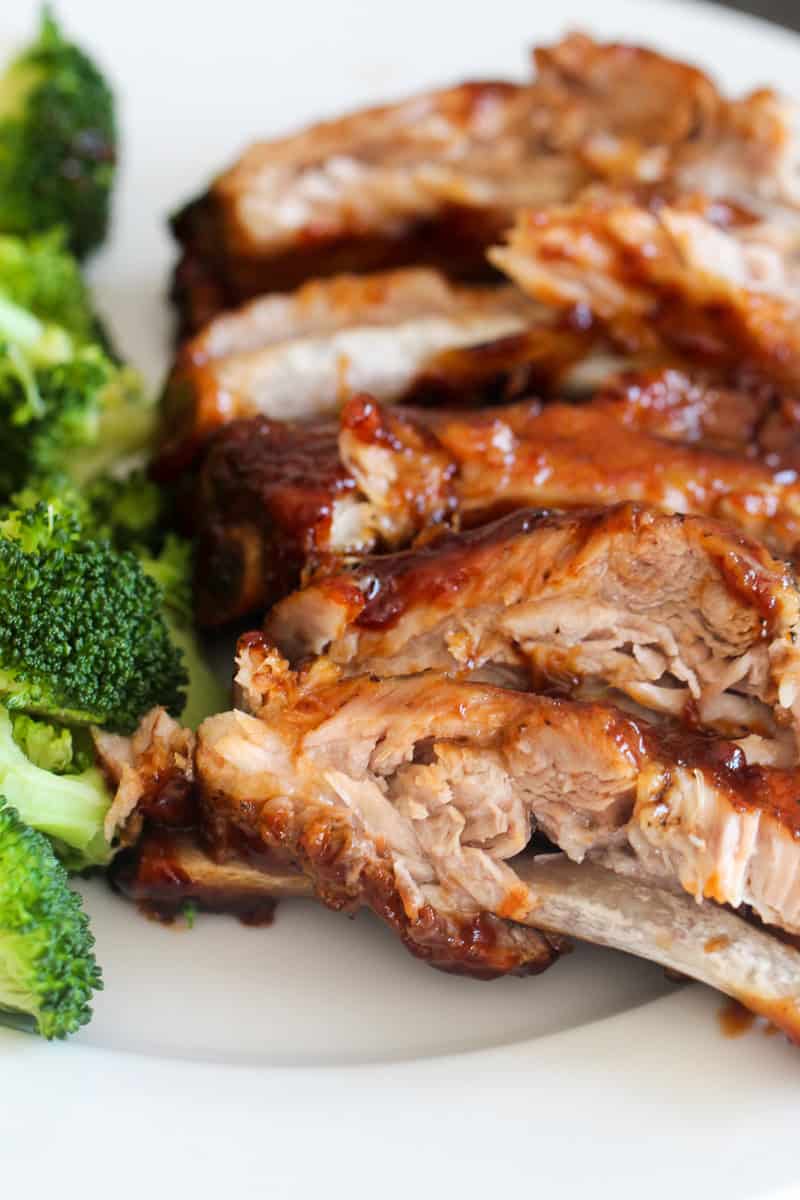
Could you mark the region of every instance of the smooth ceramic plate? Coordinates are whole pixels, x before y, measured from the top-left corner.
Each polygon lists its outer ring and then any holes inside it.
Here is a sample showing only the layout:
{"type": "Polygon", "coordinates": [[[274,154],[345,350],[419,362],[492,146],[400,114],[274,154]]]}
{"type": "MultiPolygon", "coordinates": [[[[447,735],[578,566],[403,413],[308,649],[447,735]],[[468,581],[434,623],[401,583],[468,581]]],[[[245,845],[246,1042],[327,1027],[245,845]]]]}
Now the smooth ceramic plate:
{"type": "MultiPolygon", "coordinates": [[[[500,1195],[509,1186],[549,1198],[667,1196],[746,1198],[776,1193],[800,1180],[796,1151],[800,1101],[800,1052],[755,1030],[737,1042],[723,1039],[716,1019],[721,1000],[700,988],[669,985],[655,967],[583,947],[541,978],[482,985],[437,974],[412,961],[384,928],[364,915],[352,924],[307,903],[283,904],[272,929],[246,931],[229,918],[200,918],[192,932],[151,925],[98,884],[86,889],[107,984],[90,1029],[69,1044],[56,1046],[0,1030],[0,1192],[3,1196],[228,1197],[412,1197],[500,1195]]],[[[767,81],[791,90],[800,76],[800,42],[789,34],[708,7],[629,0],[471,3],[429,0],[360,4],[355,0],[191,3],[60,0],[63,20],[101,55],[118,86],[125,127],[124,171],[112,247],[94,267],[95,283],[122,345],[156,383],[166,363],[168,323],[163,297],[171,251],[163,217],[255,135],[276,133],[314,117],[464,76],[522,74],[528,45],[579,24],[603,36],[638,38],[709,65],[733,89],[767,81]]],[[[33,3],[0,14],[0,38],[24,37],[34,19],[33,3]]]]}

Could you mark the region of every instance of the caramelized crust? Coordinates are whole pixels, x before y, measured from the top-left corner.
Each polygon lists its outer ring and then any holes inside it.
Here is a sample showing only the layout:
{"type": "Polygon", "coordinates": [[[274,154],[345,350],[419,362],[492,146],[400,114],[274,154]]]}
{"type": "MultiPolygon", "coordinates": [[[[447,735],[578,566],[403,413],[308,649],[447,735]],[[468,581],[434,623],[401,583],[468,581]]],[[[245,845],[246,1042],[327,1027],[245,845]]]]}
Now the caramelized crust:
{"type": "Polygon", "coordinates": [[[288,424],[259,418],[233,423],[214,439],[200,475],[196,509],[199,516],[195,596],[197,620],[210,627],[264,608],[296,586],[305,567],[319,566],[332,557],[366,552],[380,546],[389,549],[408,544],[420,530],[445,522],[455,508],[452,480],[457,467],[448,452],[421,422],[422,415],[380,410],[366,398],[355,398],[344,408],[340,425],[332,421],[288,424]]]}

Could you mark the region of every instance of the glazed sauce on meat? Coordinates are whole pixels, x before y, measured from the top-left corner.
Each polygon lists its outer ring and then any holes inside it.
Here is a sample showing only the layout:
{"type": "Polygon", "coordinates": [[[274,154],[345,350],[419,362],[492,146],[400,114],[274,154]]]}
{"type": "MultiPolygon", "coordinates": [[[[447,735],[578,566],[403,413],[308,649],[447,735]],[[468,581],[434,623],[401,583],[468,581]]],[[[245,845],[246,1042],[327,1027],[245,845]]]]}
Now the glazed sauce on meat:
{"type": "Polygon", "coordinates": [[[197,548],[196,600],[198,621],[207,626],[221,625],[290,591],[299,581],[300,571],[310,555],[325,550],[336,497],[356,487],[352,477],[340,461],[338,449],[338,423],[322,420],[301,425],[284,424],[257,417],[227,424],[213,439],[202,471],[198,497],[203,513],[197,548]]]}
{"type": "Polygon", "coordinates": [[[476,568],[476,557],[484,547],[488,550],[505,539],[526,533],[548,520],[565,520],[569,518],[553,518],[547,513],[528,510],[514,513],[505,519],[463,534],[444,535],[426,546],[384,557],[364,558],[359,573],[371,580],[366,594],[367,602],[354,623],[360,628],[374,630],[389,629],[418,601],[435,602],[436,598],[457,592],[474,580],[476,568]]]}
{"type": "Polygon", "coordinates": [[[730,1000],[718,1011],[718,1020],[723,1035],[728,1038],[737,1038],[742,1036],[752,1029],[756,1020],[756,1015],[736,1000],[730,1000]]]}
{"type": "Polygon", "coordinates": [[[246,890],[215,885],[210,886],[195,878],[184,867],[177,839],[180,835],[165,829],[148,832],[140,845],[119,855],[114,862],[110,877],[114,888],[136,903],[145,916],[169,925],[184,913],[188,904],[201,911],[234,915],[247,926],[262,926],[272,924],[277,903],[275,899],[249,894],[246,890]]]}

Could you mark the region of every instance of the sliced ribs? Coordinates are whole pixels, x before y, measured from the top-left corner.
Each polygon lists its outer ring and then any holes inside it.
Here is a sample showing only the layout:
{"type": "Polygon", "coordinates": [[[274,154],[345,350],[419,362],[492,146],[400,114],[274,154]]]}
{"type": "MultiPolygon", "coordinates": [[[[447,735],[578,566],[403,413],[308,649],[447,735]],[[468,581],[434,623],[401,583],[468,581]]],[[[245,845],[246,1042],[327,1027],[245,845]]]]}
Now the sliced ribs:
{"type": "Polygon", "coordinates": [[[800,488],[795,471],[781,460],[772,467],[745,452],[712,449],[713,443],[732,447],[762,415],[767,401],[760,394],[699,385],[676,370],[624,378],[587,405],[543,404],[533,401],[468,412],[381,407],[365,396],[347,402],[338,422],[288,423],[256,418],[232,423],[213,438],[199,476],[194,509],[198,539],[195,603],[201,625],[218,625],[252,612],[259,614],[297,585],[303,573],[333,558],[403,548],[417,535],[445,522],[469,528],[521,506],[570,508],[633,498],[669,510],[719,516],[763,540],[777,552],[793,556],[800,542],[800,488]],[[677,444],[680,434],[693,438],[695,444],[677,444]]]}
{"type": "MultiPolygon", "coordinates": [[[[321,655],[350,675],[402,676],[431,668],[568,694],[599,685],[612,688],[644,708],[749,740],[749,753],[775,761],[795,760],[798,710],[800,599],[792,572],[757,543],[706,517],[671,515],[629,504],[555,515],[521,511],[477,530],[446,536],[429,545],[393,555],[366,557],[348,570],[323,577],[278,603],[266,617],[266,634],[295,665],[321,655]]],[[[255,696],[260,688],[256,677],[250,682],[255,696]]]]}
{"type": "Polygon", "coordinates": [[[572,200],[591,180],[661,183],[704,190],[740,203],[793,205],[796,189],[791,107],[767,90],[728,102],[702,72],[639,47],[600,43],[576,33],[561,42],[536,51],[537,77],[530,83],[471,82],[323,123],[283,139],[254,145],[201,196],[176,216],[172,226],[183,252],[175,277],[174,293],[184,329],[196,329],[218,311],[262,292],[292,289],[310,277],[426,263],[463,279],[487,276],[485,249],[506,229],[519,206],[544,206],[572,200]]]}
{"type": "Polygon", "coordinates": [[[722,912],[715,926],[715,904],[747,905],[763,919],[793,933],[800,929],[797,834],[800,823],[800,800],[794,774],[748,765],[739,747],[684,732],[678,739],[609,705],[553,699],[427,673],[401,679],[336,678],[330,667],[318,668],[310,687],[266,644],[250,637],[241,653],[259,658],[262,680],[270,679],[258,717],[235,711],[208,719],[198,731],[197,769],[205,803],[219,827],[228,824],[302,867],[320,898],[334,908],[370,907],[395,928],[412,952],[445,969],[484,975],[545,968],[560,946],[552,935],[580,926],[582,934],[665,962],[665,956],[700,975],[698,935],[714,931],[731,944],[745,938],[731,959],[723,959],[715,983],[778,1020],[796,1037],[800,1028],[797,952],[760,933],[749,943],[743,922],[722,912]],[[541,829],[575,862],[596,864],[559,882],[550,863],[542,873],[543,894],[538,895],[537,866],[521,859],[534,829],[541,829]],[[698,903],[696,932],[686,934],[688,905],[670,892],[690,893],[698,903]],[[607,862],[620,876],[608,876],[616,899],[598,881],[598,866],[607,862]],[[650,910],[650,922],[626,929],[638,899],[638,913],[650,910]],[[643,904],[643,889],[663,898],[662,910],[643,904]],[[771,980],[765,964],[781,966],[771,980]],[[602,921],[596,912],[605,895],[602,921]]]}
{"type": "Polygon", "coordinates": [[[384,402],[471,404],[515,398],[528,387],[546,381],[552,386],[599,341],[599,333],[544,323],[537,306],[514,288],[456,287],[433,271],[416,269],[361,278],[348,276],[310,283],[288,296],[268,296],[217,318],[182,347],[167,382],[162,403],[162,427],[155,471],[165,480],[189,466],[215,428],[238,418],[259,415],[276,420],[301,420],[335,413],[354,392],[367,391],[384,402]]]}

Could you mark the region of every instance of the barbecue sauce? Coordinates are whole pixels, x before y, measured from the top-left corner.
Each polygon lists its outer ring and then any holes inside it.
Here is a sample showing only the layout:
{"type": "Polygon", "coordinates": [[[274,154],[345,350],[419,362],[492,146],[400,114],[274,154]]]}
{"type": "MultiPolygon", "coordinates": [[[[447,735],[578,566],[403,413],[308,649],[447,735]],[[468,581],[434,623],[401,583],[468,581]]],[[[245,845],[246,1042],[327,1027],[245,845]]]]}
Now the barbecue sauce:
{"type": "MultiPolygon", "coordinates": [[[[187,871],[179,847],[181,838],[187,836],[164,829],[148,831],[138,846],[122,853],[114,861],[110,874],[112,886],[123,895],[136,902],[141,912],[147,917],[171,925],[191,906],[200,911],[233,915],[247,926],[263,926],[272,924],[277,904],[275,898],[249,893],[243,888],[232,888],[204,882],[187,871]]],[[[261,858],[267,857],[262,851],[261,858]]]]}
{"type": "Polygon", "coordinates": [[[756,1015],[736,1000],[730,1000],[718,1011],[718,1020],[723,1035],[728,1038],[738,1038],[750,1031],[756,1022],[756,1015]]]}

